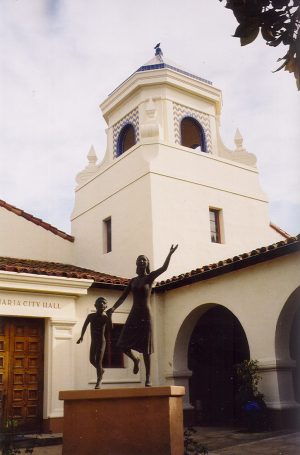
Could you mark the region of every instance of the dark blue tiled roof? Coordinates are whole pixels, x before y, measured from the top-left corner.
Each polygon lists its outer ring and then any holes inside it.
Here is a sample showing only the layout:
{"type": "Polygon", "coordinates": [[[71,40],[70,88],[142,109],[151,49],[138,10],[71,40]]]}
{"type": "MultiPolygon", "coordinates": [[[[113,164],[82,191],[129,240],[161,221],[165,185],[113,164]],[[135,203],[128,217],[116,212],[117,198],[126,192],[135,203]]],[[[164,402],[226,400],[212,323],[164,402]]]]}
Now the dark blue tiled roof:
{"type": "Polygon", "coordinates": [[[212,86],[212,82],[208,80],[195,75],[191,73],[178,68],[174,66],[170,65],[166,63],[160,63],[158,64],[144,65],[140,67],[137,71],[138,72],[148,71],[160,69],[167,68],[195,79],[208,84],[212,86]]]}

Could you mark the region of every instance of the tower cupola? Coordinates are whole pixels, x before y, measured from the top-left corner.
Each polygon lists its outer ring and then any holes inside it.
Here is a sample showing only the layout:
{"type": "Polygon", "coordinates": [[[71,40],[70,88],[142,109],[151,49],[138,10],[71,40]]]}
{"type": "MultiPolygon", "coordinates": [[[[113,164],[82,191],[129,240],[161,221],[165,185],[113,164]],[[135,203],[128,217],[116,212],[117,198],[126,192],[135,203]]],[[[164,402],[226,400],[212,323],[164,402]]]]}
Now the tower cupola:
{"type": "Polygon", "coordinates": [[[236,161],[254,165],[256,161],[255,157],[244,150],[246,154],[235,154],[224,146],[219,131],[219,121],[221,112],[222,100],[221,91],[213,86],[212,82],[184,69],[179,65],[164,56],[160,43],[155,46],[155,56],[141,66],[126,80],[115,89],[100,106],[108,126],[107,133],[107,155],[104,162],[108,163],[119,157],[128,150],[143,143],[158,142],[191,148],[200,152],[212,154],[236,161]]]}

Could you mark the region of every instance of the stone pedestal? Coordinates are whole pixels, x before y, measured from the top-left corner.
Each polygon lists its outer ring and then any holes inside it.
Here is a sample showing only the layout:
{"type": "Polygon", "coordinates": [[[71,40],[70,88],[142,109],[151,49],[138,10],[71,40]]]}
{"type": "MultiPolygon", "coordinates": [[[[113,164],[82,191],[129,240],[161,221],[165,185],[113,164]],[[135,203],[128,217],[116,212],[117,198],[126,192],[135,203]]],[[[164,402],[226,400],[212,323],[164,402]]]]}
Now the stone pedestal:
{"type": "Polygon", "coordinates": [[[130,388],[99,390],[67,391],[60,392],[59,397],[64,403],[63,455],[178,455],[182,455],[184,450],[183,445],[183,420],[182,401],[185,391],[184,387],[176,386],[164,386],[166,387],[130,388]]]}

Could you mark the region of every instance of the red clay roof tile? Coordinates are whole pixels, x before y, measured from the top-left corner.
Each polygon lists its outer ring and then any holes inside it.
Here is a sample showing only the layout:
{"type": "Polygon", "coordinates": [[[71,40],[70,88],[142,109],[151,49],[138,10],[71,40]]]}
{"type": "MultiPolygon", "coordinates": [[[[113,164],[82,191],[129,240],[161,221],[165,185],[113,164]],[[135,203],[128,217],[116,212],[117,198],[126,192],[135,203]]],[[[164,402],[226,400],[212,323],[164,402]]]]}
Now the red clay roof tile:
{"type": "Polygon", "coordinates": [[[0,257],[0,270],[4,271],[22,273],[26,273],[51,276],[59,276],[68,278],[87,279],[91,279],[99,285],[110,285],[110,287],[116,287],[122,289],[128,284],[128,279],[110,275],[68,264],[32,260],[26,259],[21,259],[6,257],[0,257]]]}
{"type": "Polygon", "coordinates": [[[300,250],[300,235],[293,237],[289,237],[284,241],[280,241],[276,243],[255,249],[250,252],[246,252],[210,265],[204,265],[201,269],[197,269],[185,274],[181,274],[169,280],[164,280],[156,284],[155,291],[162,292],[175,288],[187,285],[199,281],[211,278],[226,273],[243,268],[278,257],[283,255],[292,253],[300,250]]]}

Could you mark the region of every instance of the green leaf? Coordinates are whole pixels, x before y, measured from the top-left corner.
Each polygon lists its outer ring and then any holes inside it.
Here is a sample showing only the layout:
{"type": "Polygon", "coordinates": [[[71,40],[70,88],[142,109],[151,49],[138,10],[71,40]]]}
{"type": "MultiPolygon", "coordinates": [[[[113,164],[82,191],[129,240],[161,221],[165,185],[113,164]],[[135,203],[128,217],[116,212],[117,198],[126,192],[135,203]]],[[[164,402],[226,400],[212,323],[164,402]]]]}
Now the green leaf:
{"type": "Polygon", "coordinates": [[[249,36],[255,29],[256,31],[258,27],[259,29],[259,24],[257,20],[255,18],[251,18],[246,21],[243,22],[236,28],[235,33],[233,36],[236,37],[240,37],[240,38],[249,36]]]}
{"type": "Polygon", "coordinates": [[[263,37],[265,41],[273,41],[275,40],[275,36],[273,34],[271,29],[267,27],[263,26],[261,27],[261,31],[262,37],[263,37]]]}
{"type": "Polygon", "coordinates": [[[249,35],[245,37],[241,37],[240,40],[241,46],[244,46],[249,44],[255,40],[258,35],[259,31],[259,27],[255,28],[257,29],[252,30],[252,32],[248,34],[249,35]]]}
{"type": "Polygon", "coordinates": [[[281,42],[282,41],[282,37],[280,35],[278,38],[272,41],[267,43],[270,46],[274,47],[278,46],[281,42]]]}

